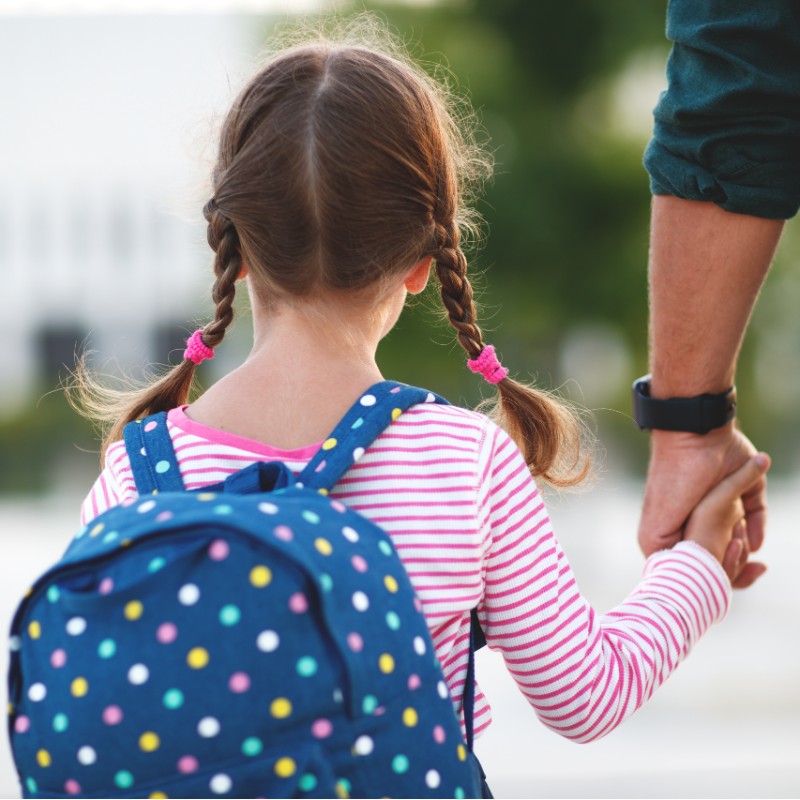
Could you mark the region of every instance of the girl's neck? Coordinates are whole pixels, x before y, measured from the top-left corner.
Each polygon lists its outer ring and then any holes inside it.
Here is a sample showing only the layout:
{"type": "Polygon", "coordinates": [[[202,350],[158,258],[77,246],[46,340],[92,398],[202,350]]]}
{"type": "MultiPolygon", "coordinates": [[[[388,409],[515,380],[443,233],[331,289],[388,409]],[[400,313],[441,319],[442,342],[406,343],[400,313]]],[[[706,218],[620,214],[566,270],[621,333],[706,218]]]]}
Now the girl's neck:
{"type": "Polygon", "coordinates": [[[246,361],[211,387],[187,411],[189,417],[203,424],[284,449],[294,449],[321,441],[362,392],[383,378],[375,360],[377,345],[387,326],[387,315],[374,307],[367,310],[303,303],[282,306],[279,311],[254,311],[254,346],[246,361]]]}

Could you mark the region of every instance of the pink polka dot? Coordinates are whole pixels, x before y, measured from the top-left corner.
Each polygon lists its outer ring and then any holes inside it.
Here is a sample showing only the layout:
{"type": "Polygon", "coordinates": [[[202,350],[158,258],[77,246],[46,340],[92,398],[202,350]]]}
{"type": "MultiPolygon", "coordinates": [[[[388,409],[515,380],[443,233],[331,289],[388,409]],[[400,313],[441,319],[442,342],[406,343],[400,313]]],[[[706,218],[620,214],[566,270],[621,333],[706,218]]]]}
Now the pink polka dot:
{"type": "Polygon", "coordinates": [[[409,676],[408,682],[408,686],[409,690],[415,690],[419,688],[421,684],[421,679],[417,674],[413,674],[409,676]]]}
{"type": "Polygon", "coordinates": [[[67,654],[65,650],[58,648],[52,652],[50,659],[51,666],[55,668],[60,668],[66,665],[67,659],[67,654]]]}
{"type": "Polygon", "coordinates": [[[446,735],[444,728],[440,725],[436,725],[433,730],[433,737],[435,741],[439,744],[445,743],[446,735]]]}
{"type": "Polygon", "coordinates": [[[157,422],[155,421],[150,421],[144,426],[144,430],[145,432],[149,432],[151,431],[157,427],[157,422]]]}
{"type": "Polygon", "coordinates": [[[390,394],[395,394],[399,392],[401,387],[394,387],[390,392],[390,394]]]}
{"type": "Polygon", "coordinates": [[[420,613],[424,612],[423,611],[423,606],[421,602],[418,597],[415,596],[413,601],[415,609],[420,613]]]}
{"type": "Polygon", "coordinates": [[[159,642],[163,644],[168,644],[172,642],[177,638],[178,630],[174,624],[170,622],[165,622],[159,626],[156,633],[156,637],[159,642]]]}
{"type": "Polygon", "coordinates": [[[357,571],[362,573],[367,571],[368,567],[366,560],[362,556],[358,555],[354,555],[351,560],[352,565],[357,571]]]}
{"type": "Polygon", "coordinates": [[[314,737],[320,739],[329,737],[333,731],[333,724],[327,719],[322,718],[315,721],[312,725],[311,732],[314,737]]]}
{"type": "Polygon", "coordinates": [[[241,693],[245,692],[250,688],[251,682],[250,678],[245,672],[239,672],[232,674],[229,680],[229,689],[235,693],[241,693]]]}
{"type": "Polygon", "coordinates": [[[170,511],[163,511],[156,516],[156,522],[165,522],[173,518],[174,514],[170,511]]]}
{"type": "Polygon", "coordinates": [[[219,561],[225,560],[228,557],[230,550],[228,543],[221,539],[217,539],[210,544],[208,552],[209,556],[212,560],[219,561]]]}
{"type": "Polygon", "coordinates": [[[64,787],[67,794],[72,795],[76,795],[80,794],[82,790],[80,784],[76,780],[72,779],[68,779],[65,783],[64,787]]]}
{"type": "Polygon", "coordinates": [[[327,464],[326,460],[323,459],[317,466],[315,469],[315,473],[319,473],[320,472],[325,468],[327,464]]]}
{"type": "Polygon", "coordinates": [[[308,609],[308,603],[307,599],[303,593],[298,592],[289,597],[289,607],[292,612],[297,613],[305,613],[308,609]]]}
{"type": "Polygon", "coordinates": [[[14,728],[16,732],[21,734],[27,732],[30,728],[30,721],[27,716],[21,715],[15,721],[14,728]]]}
{"type": "Polygon", "coordinates": [[[123,713],[120,707],[115,705],[110,705],[105,708],[102,714],[103,722],[108,725],[118,725],[123,719],[123,713]]]}
{"type": "Polygon", "coordinates": [[[101,580],[98,586],[98,592],[103,595],[106,595],[111,593],[113,589],[114,585],[113,581],[110,577],[106,577],[101,580]]]}
{"type": "Polygon", "coordinates": [[[386,712],[386,707],[383,706],[379,706],[374,710],[373,715],[376,716],[381,716],[385,714],[386,712]]]}
{"type": "Polygon", "coordinates": [[[278,525],[274,530],[274,534],[278,539],[286,542],[291,541],[294,537],[293,531],[287,526],[283,525],[278,525]]]}
{"type": "Polygon", "coordinates": [[[336,499],[331,502],[331,507],[336,511],[343,514],[346,510],[346,506],[336,499]]]}
{"type": "Polygon", "coordinates": [[[357,632],[352,632],[347,635],[347,643],[350,648],[353,652],[360,652],[363,650],[364,644],[363,638],[357,632]]]}
{"type": "Polygon", "coordinates": [[[185,755],[178,760],[177,765],[178,771],[184,774],[194,773],[199,767],[199,762],[193,755],[185,755]]]}

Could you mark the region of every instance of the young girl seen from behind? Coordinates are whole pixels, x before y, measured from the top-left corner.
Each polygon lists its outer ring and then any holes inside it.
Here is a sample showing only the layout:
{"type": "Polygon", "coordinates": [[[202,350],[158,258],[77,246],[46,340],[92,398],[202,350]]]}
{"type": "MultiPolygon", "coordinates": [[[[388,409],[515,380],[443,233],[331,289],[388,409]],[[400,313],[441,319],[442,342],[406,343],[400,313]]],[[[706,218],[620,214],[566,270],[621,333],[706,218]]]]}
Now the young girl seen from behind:
{"type": "MultiPolygon", "coordinates": [[[[602,616],[582,598],[553,530],[533,476],[557,486],[579,482],[587,468],[580,450],[580,423],[555,400],[511,380],[478,326],[461,238],[472,222],[466,202],[488,172],[487,161],[454,116],[444,90],[392,48],[317,40],[280,51],[245,85],[224,122],[205,215],[214,262],[214,319],[190,339],[185,359],[163,378],[134,395],[109,398],[83,374],[84,398],[93,414],[112,424],[105,445],[105,468],[83,506],[84,522],[137,495],[121,435],[125,423],[157,411],[168,411],[168,427],[187,489],[215,484],[253,461],[282,461],[299,473],[352,404],[383,377],[375,359],[378,343],[395,325],[407,295],[421,292],[431,276],[440,285],[442,302],[471,369],[496,386],[498,398],[493,420],[478,412],[448,405],[418,404],[401,415],[360,457],[330,494],[387,530],[418,593],[453,702],[460,713],[468,664],[470,613],[475,607],[489,647],[502,654],[509,672],[545,726],[582,743],[604,736],[643,704],[712,624],[724,618],[730,601],[730,575],[746,562],[737,497],[766,471],[766,457],[756,457],[706,497],[687,523],[685,541],[646,560],[643,578],[623,603],[602,616]],[[224,343],[238,286],[247,288],[252,306],[254,342],[247,360],[190,403],[194,367],[224,343]]],[[[475,728],[478,735],[490,724],[490,706],[476,689],[475,728]]]]}

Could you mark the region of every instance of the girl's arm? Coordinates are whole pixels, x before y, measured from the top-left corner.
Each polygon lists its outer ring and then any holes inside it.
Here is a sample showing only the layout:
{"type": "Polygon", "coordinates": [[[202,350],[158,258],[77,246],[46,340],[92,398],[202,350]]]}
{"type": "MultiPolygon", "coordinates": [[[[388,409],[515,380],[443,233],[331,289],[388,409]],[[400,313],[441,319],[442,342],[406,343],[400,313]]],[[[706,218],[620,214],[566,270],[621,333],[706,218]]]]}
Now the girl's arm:
{"type": "Polygon", "coordinates": [[[553,532],[547,511],[519,451],[504,432],[496,429],[481,500],[487,538],[485,558],[485,593],[478,613],[489,645],[502,653],[509,671],[543,723],[563,736],[584,743],[606,735],[644,703],[666,679],[710,626],[724,617],[730,601],[730,582],[718,562],[705,548],[688,541],[648,558],[642,579],[625,601],[604,615],[598,615],[580,593],[571,568],[553,532]]]}

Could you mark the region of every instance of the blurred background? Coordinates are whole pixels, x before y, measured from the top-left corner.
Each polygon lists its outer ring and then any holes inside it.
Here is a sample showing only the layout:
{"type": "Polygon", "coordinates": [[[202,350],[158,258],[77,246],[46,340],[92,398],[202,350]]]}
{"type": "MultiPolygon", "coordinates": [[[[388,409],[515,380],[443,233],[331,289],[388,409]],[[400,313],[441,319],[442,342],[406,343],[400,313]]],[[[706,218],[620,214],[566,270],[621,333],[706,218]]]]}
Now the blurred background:
{"type": "MultiPolygon", "coordinates": [[[[641,162],[669,48],[663,34],[666,3],[659,0],[413,0],[375,3],[300,0],[0,0],[0,472],[1,610],[6,621],[23,589],[65,546],[98,468],[99,443],[91,426],[69,408],[60,387],[80,350],[89,349],[96,370],[140,377],[149,365],[179,360],[185,338],[210,311],[211,262],[202,214],[216,126],[275,26],[308,14],[376,9],[429,69],[444,63],[478,112],[497,166],[478,207],[486,222],[483,246],[469,254],[485,331],[514,373],[563,392],[593,410],[605,456],[596,489],[590,494],[552,498],[553,517],[585,593],[601,611],[625,597],[642,567],[634,542],[648,441],[629,418],[630,382],[646,371],[646,267],[650,192],[641,162]]],[[[647,708],[605,741],[583,748],[557,740],[540,726],[491,654],[481,654],[479,669],[497,721],[478,750],[499,796],[800,796],[800,611],[792,565],[800,562],[792,504],[798,494],[800,462],[800,232],[790,223],[749,331],[737,374],[741,425],[773,458],[771,533],[765,552],[772,571],[757,587],[737,597],[730,620],[697,649],[707,652],[677,674],[647,708]]],[[[432,295],[414,302],[380,350],[385,375],[433,388],[458,403],[478,403],[482,383],[470,374],[432,295]]],[[[200,374],[206,384],[245,357],[251,332],[244,312],[214,359],[200,374]]],[[[18,793],[5,743],[0,764],[0,796],[18,793]]]]}

